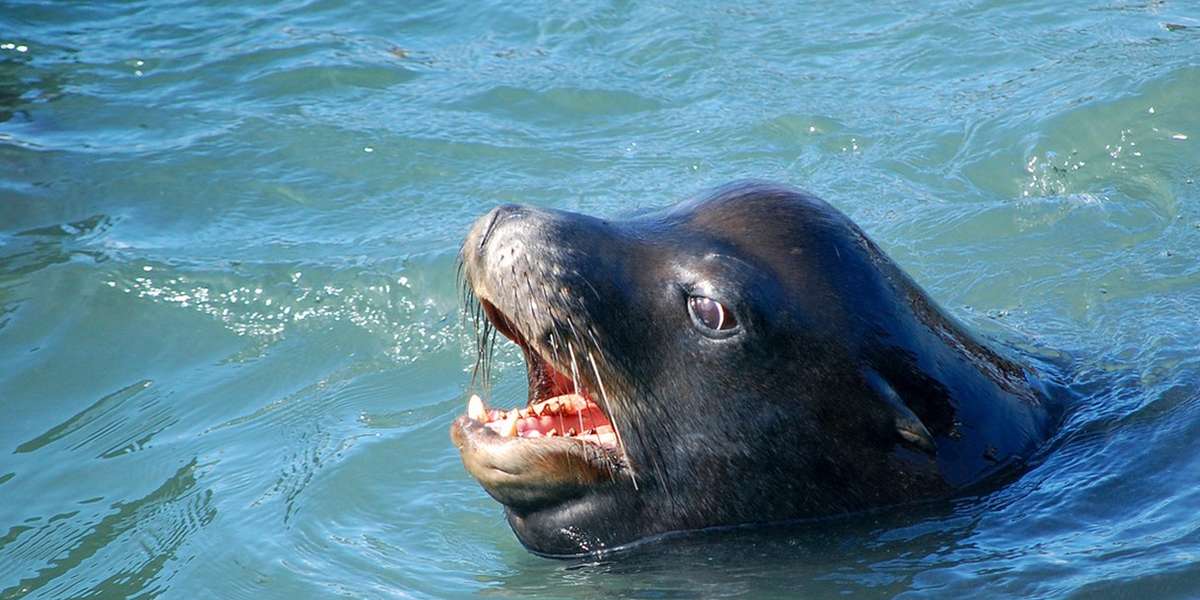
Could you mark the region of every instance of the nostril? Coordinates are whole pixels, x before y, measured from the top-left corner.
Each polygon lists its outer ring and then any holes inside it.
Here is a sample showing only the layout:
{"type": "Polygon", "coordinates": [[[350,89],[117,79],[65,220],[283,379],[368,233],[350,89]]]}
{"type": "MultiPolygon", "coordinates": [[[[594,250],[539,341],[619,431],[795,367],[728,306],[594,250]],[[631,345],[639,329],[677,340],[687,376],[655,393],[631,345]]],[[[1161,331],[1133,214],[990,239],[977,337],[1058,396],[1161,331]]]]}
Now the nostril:
{"type": "Polygon", "coordinates": [[[491,234],[497,220],[499,213],[498,208],[491,211],[487,226],[486,226],[478,244],[478,249],[482,250],[491,234]]]}
{"type": "Polygon", "coordinates": [[[512,204],[506,204],[496,207],[491,211],[489,220],[479,243],[479,249],[482,250],[496,227],[500,222],[506,219],[520,216],[526,212],[524,208],[518,205],[512,204]]]}

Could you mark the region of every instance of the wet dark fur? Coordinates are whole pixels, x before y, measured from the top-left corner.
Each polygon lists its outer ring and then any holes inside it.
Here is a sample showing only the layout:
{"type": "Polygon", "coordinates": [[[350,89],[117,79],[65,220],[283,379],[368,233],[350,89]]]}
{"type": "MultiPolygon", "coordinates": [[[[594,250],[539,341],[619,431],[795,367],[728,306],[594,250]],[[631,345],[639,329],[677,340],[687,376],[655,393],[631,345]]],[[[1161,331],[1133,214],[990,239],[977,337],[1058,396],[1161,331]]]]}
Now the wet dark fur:
{"type": "MultiPolygon", "coordinates": [[[[480,219],[464,244],[462,262],[466,296],[482,289],[529,342],[563,369],[575,361],[579,379],[602,404],[622,436],[624,455],[614,458],[611,478],[558,499],[505,507],[511,525],[523,544],[538,553],[562,555],[594,551],[669,531],[824,516],[941,497],[1021,463],[1048,435],[1052,420],[1045,395],[1031,370],[996,353],[946,314],[844,215],[820,199],[789,187],[741,181],[660,212],[620,222],[566,212],[505,205],[480,219]],[[715,340],[698,332],[685,307],[688,294],[704,292],[733,308],[742,329],[734,338],[715,340]]],[[[485,382],[496,331],[487,325],[478,302],[467,301],[479,336],[479,377],[485,382]]]]}

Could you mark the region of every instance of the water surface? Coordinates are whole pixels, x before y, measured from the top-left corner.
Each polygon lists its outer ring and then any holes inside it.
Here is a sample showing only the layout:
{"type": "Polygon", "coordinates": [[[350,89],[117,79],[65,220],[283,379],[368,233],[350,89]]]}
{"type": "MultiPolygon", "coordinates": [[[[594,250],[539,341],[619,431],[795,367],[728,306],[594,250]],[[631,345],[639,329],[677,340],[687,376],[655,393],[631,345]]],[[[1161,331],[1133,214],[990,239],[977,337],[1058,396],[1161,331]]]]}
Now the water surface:
{"type": "MultiPolygon", "coordinates": [[[[279,6],[206,1],[67,4],[8,0],[0,11],[0,490],[0,598],[143,597],[147,598],[748,596],[1195,596],[1200,586],[1200,200],[1200,8],[1173,0],[984,1],[813,3],[424,3],[410,6],[316,0],[279,6]],[[495,503],[465,474],[446,432],[463,407],[474,350],[460,317],[454,270],[457,246],[471,220],[499,202],[520,202],[610,215],[668,204],[708,187],[748,176],[810,188],[853,217],[946,308],[984,334],[1070,361],[1066,383],[1079,398],[1036,467],[1006,487],[937,507],[883,513],[788,532],[704,535],[583,564],[537,559],[518,546],[495,503]]],[[[509,348],[499,356],[494,396],[524,397],[521,357],[509,348]]]]}

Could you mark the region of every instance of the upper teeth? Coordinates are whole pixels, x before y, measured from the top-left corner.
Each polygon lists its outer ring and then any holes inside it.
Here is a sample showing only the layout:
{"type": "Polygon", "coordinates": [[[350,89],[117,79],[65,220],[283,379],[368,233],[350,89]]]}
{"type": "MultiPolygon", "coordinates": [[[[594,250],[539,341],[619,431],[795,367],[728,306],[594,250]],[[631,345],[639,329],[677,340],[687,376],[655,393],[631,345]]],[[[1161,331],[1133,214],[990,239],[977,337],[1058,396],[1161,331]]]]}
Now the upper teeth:
{"type": "Polygon", "coordinates": [[[503,437],[556,437],[565,436],[583,441],[588,441],[611,446],[616,444],[615,433],[610,424],[598,424],[593,421],[594,416],[584,416],[594,410],[586,398],[576,394],[564,394],[526,407],[502,410],[488,408],[478,395],[469,396],[467,414],[469,418],[480,423],[503,437]]]}
{"type": "Polygon", "coordinates": [[[467,413],[469,418],[477,421],[486,423],[487,419],[486,414],[486,410],[482,400],[478,395],[472,395],[469,400],[467,413]]]}
{"type": "Polygon", "coordinates": [[[511,410],[506,415],[506,419],[501,427],[500,434],[506,437],[512,437],[517,435],[520,416],[516,410],[511,410]]]}

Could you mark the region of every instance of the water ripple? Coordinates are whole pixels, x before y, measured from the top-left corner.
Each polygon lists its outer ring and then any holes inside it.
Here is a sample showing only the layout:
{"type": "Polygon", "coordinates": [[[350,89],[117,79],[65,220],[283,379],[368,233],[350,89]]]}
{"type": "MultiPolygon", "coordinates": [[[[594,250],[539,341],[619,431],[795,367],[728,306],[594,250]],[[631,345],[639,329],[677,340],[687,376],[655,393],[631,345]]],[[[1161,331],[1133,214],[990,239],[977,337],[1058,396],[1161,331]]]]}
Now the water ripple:
{"type": "MultiPolygon", "coordinates": [[[[1200,122],[1194,109],[1200,77],[1194,58],[1200,23],[1188,2],[1128,1],[867,3],[854,9],[823,3],[553,4],[526,2],[384,6],[316,0],[267,6],[173,0],[63,6],[19,0],[6,3],[0,18],[0,386],[6,412],[0,446],[11,450],[0,470],[0,597],[307,596],[512,597],[692,596],[1187,595],[1200,585],[1193,443],[1200,420],[1200,320],[1200,122]],[[851,215],[944,306],[981,332],[1039,357],[1077,399],[1060,431],[1030,471],[1002,488],[960,501],[789,530],[684,539],[600,561],[548,562],[522,551],[493,503],[464,472],[444,429],[461,408],[473,352],[459,312],[454,255],[473,218],[502,201],[610,215],[664,205],[703,188],[745,176],[777,179],[808,187],[851,215]]],[[[493,395],[519,398],[526,384],[517,351],[499,354],[493,395]]]]}

